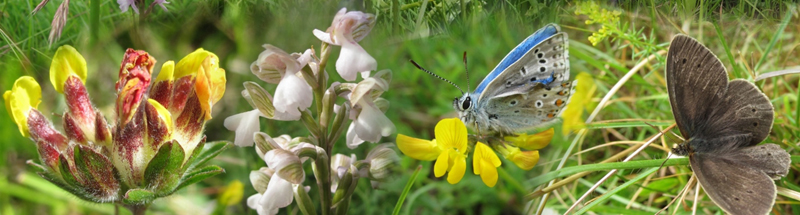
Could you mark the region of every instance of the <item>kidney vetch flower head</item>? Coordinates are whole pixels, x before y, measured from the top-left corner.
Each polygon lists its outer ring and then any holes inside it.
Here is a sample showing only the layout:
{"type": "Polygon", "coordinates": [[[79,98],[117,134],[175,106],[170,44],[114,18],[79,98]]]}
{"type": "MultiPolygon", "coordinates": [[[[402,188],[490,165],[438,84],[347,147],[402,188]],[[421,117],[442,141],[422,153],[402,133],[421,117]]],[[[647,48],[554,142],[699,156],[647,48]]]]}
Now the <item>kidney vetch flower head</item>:
{"type": "Polygon", "coordinates": [[[203,133],[205,122],[211,118],[211,108],[220,99],[225,88],[225,71],[219,67],[219,59],[213,53],[200,49],[185,57],[176,65],[171,61],[164,63],[158,76],[153,83],[150,76],[157,61],[145,51],[128,49],[124,54],[116,84],[115,119],[109,123],[103,114],[94,107],[84,84],[87,78],[86,61],[75,48],[67,45],[58,48],[52,61],[50,69],[50,80],[56,91],[64,95],[67,109],[61,118],[64,131],[57,130],[47,117],[37,109],[41,96],[41,88],[34,78],[27,76],[20,77],[11,88],[2,95],[11,119],[18,125],[21,134],[32,139],[38,146],[41,164],[28,161],[32,166],[36,167],[42,177],[83,199],[99,203],[112,202],[124,205],[136,214],[143,213],[149,203],[156,198],[169,195],[178,189],[225,171],[217,166],[199,167],[227,147],[226,143],[206,143],[203,133]]]}

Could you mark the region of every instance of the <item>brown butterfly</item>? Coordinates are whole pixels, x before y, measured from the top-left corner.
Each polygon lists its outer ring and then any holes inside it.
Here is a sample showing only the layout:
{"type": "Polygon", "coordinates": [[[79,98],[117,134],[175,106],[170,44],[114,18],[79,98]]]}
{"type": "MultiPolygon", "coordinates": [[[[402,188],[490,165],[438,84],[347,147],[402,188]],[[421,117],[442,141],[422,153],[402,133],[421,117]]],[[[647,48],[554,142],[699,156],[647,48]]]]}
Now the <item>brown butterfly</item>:
{"type": "Polygon", "coordinates": [[[729,214],[768,214],[774,203],[776,194],[775,180],[786,175],[791,162],[789,154],[776,144],[758,144],[767,138],[773,123],[773,107],[768,99],[753,83],[740,79],[729,81],[727,72],[720,60],[707,48],[691,37],[679,34],[671,42],[667,58],[666,73],[669,99],[678,128],[686,140],[671,151],[678,155],[688,155],[692,169],[706,193],[721,208],[729,214]]]}

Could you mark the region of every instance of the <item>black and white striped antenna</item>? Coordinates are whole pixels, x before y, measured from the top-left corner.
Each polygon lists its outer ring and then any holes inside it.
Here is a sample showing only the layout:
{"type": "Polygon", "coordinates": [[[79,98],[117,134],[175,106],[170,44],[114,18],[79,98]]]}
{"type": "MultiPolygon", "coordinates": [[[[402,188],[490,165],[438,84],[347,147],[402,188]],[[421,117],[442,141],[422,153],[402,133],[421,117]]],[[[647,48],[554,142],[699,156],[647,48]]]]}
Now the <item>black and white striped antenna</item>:
{"type": "Polygon", "coordinates": [[[429,74],[446,82],[454,86],[461,91],[462,94],[466,93],[462,90],[462,89],[452,82],[444,78],[429,71],[423,68],[414,61],[412,60],[410,60],[411,63],[419,69],[429,74]]]}

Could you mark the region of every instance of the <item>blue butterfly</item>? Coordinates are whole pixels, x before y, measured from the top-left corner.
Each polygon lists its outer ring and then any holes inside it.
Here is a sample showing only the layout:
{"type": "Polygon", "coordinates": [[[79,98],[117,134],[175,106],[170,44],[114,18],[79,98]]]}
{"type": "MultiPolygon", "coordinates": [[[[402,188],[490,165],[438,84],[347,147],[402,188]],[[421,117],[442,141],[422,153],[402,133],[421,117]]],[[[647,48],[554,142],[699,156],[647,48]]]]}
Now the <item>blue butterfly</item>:
{"type": "MultiPolygon", "coordinates": [[[[515,132],[527,131],[554,121],[560,114],[567,104],[576,84],[569,82],[568,37],[566,33],[560,31],[560,27],[555,24],[548,24],[531,35],[511,51],[486,77],[473,92],[466,92],[459,98],[454,99],[453,105],[461,120],[468,126],[482,134],[511,134],[515,132]]],[[[418,68],[431,74],[414,63],[418,68]]]]}

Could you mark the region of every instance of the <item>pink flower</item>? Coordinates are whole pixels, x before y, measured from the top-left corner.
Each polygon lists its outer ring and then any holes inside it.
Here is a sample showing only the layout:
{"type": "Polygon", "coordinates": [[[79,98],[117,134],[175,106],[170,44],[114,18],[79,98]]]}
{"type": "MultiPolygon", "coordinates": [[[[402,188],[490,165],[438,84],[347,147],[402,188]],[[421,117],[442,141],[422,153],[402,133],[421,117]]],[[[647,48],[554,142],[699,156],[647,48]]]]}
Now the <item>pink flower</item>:
{"type": "MultiPolygon", "coordinates": [[[[135,13],[139,13],[138,7],[136,5],[136,0],[117,0],[117,2],[120,6],[120,10],[123,12],[127,12],[128,8],[128,7],[132,7],[135,13]]],[[[167,4],[171,3],[164,0],[153,0],[152,4],[158,4],[164,11],[168,11],[165,5],[163,4],[167,4]]]]}
{"type": "Polygon", "coordinates": [[[316,29],[312,32],[317,38],[328,44],[337,45],[342,47],[339,57],[336,63],[336,69],[343,79],[350,81],[356,80],[356,73],[361,73],[363,77],[368,77],[370,71],[377,69],[377,61],[371,56],[358,44],[371,30],[375,23],[375,15],[365,13],[358,11],[353,11],[347,12],[346,8],[342,8],[335,16],[331,25],[326,32],[316,29]]]}
{"type": "Polygon", "coordinates": [[[136,5],[136,0],[117,0],[117,2],[120,6],[120,10],[123,12],[127,12],[128,8],[128,7],[132,7],[135,13],[139,13],[138,7],[136,5]]]}

